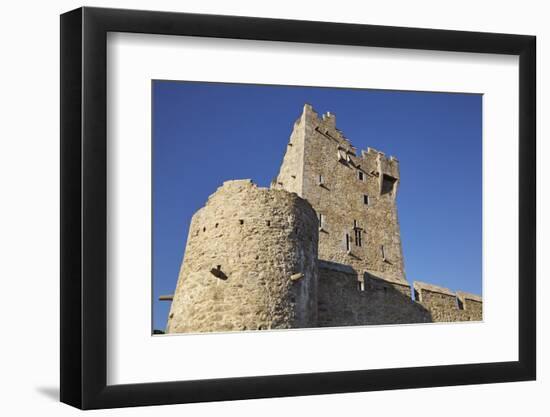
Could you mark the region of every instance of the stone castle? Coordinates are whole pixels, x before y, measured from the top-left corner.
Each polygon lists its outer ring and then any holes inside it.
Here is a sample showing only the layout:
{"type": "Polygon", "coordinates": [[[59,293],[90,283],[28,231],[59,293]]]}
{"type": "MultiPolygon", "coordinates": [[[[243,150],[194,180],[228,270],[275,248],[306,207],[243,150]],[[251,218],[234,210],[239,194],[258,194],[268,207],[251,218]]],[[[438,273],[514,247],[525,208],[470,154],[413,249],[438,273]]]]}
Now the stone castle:
{"type": "Polygon", "coordinates": [[[226,181],[192,217],[184,258],[174,296],[163,297],[172,301],[166,333],[252,330],[462,321],[482,321],[482,300],[480,296],[414,281],[412,289],[405,277],[404,263],[396,202],[400,177],[398,160],[372,148],[358,154],[350,142],[336,127],[335,115],[328,113],[320,116],[306,103],[300,117],[295,122],[279,173],[269,188],[259,188],[249,180],[226,181]]]}

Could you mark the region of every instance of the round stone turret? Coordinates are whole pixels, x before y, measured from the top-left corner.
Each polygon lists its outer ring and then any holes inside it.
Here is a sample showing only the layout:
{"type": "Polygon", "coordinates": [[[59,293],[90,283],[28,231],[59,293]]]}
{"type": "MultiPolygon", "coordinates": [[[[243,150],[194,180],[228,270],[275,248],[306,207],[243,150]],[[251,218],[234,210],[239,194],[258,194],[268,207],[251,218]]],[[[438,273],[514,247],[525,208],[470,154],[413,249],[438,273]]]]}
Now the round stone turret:
{"type": "Polygon", "coordinates": [[[207,204],[192,217],[185,253],[167,324],[167,333],[277,329],[311,327],[317,324],[317,288],[318,222],[316,213],[307,201],[290,192],[258,187],[249,180],[226,181],[208,200],[207,204]]]}

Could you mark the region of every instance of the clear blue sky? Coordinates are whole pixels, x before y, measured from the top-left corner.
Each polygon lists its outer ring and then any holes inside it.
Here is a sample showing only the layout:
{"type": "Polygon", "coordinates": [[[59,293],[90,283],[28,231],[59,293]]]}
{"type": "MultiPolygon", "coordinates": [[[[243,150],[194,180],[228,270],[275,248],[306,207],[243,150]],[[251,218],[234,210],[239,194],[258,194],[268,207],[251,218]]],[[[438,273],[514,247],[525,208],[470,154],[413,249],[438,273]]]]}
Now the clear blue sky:
{"type": "Polygon", "coordinates": [[[482,280],[482,95],[347,89],[158,81],[153,81],[153,327],[164,330],[170,302],[158,302],[158,295],[173,293],[184,252],[190,219],[195,211],[204,205],[207,199],[224,180],[250,178],[261,186],[268,186],[278,172],[293,124],[300,114],[304,103],[310,103],[318,113],[333,112],[336,116],[337,126],[351,141],[358,150],[373,147],[400,160],[401,180],[398,196],[398,209],[407,277],[409,281],[419,280],[450,288],[481,294],[482,280]]]}

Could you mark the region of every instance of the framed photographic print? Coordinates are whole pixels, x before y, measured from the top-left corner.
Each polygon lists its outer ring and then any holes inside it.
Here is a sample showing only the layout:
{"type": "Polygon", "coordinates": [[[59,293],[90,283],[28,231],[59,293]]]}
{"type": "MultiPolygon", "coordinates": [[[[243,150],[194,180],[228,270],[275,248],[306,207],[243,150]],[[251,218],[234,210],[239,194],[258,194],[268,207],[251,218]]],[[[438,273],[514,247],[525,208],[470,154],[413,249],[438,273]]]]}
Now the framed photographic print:
{"type": "Polygon", "coordinates": [[[530,36],[225,16],[92,8],[83,8],[61,15],[61,402],[86,409],[532,380],[536,375],[535,328],[535,38],[530,36]]]}

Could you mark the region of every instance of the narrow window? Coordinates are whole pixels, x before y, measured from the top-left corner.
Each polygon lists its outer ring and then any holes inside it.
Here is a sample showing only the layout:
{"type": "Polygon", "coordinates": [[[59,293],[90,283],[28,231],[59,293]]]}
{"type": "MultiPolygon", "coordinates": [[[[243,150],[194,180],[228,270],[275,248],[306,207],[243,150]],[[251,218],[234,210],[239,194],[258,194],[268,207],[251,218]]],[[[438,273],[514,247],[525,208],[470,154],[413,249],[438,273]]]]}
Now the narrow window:
{"type": "Polygon", "coordinates": [[[363,195],[364,204],[367,205],[369,205],[369,196],[367,195],[363,195]]]}
{"type": "Polygon", "coordinates": [[[364,291],[365,289],[364,282],[362,281],[358,281],[358,287],[359,291],[364,291]]]}
{"type": "Polygon", "coordinates": [[[322,229],[324,225],[324,218],[323,214],[319,213],[319,228],[322,229]]]}
{"type": "Polygon", "coordinates": [[[323,185],[324,183],[324,179],[322,175],[319,175],[318,179],[319,185],[323,185]]]}
{"type": "Polygon", "coordinates": [[[380,246],[382,259],[384,262],[386,259],[385,253],[385,249],[384,245],[382,245],[380,246]]]}
{"type": "Polygon", "coordinates": [[[362,247],[362,233],[360,229],[355,229],[355,242],[356,246],[362,247]]]}
{"type": "Polygon", "coordinates": [[[349,252],[351,248],[350,247],[350,236],[347,232],[345,235],[346,247],[346,251],[348,251],[349,252]]]}
{"type": "Polygon", "coordinates": [[[358,226],[357,220],[354,220],[353,223],[354,233],[355,241],[355,245],[361,247],[362,245],[362,233],[361,229],[358,226]]]}
{"type": "Polygon", "coordinates": [[[364,181],[364,173],[362,171],[358,171],[358,178],[360,181],[364,181]]]}

